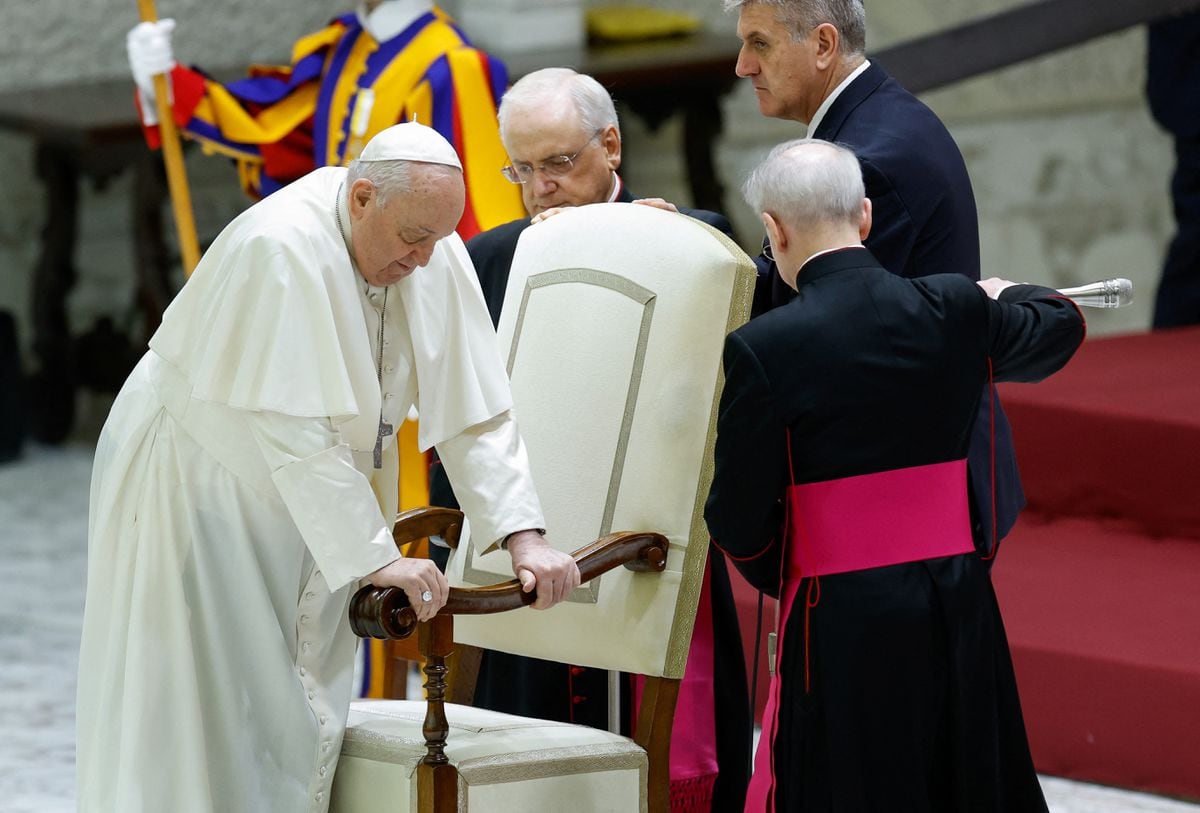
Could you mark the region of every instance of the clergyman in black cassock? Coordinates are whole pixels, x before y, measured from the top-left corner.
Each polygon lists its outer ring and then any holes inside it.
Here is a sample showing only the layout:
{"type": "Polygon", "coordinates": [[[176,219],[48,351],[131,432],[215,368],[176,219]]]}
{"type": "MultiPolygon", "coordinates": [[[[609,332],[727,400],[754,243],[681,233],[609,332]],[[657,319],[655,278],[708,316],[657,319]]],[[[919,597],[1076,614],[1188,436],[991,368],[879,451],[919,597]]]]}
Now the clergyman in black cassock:
{"type": "Polygon", "coordinates": [[[1007,642],[984,558],[976,552],[967,507],[965,459],[973,421],[988,380],[1037,381],[1063,366],[1084,339],[1084,322],[1076,306],[1049,288],[989,281],[980,285],[956,274],[905,280],[885,271],[860,241],[870,227],[870,210],[853,153],[825,142],[804,140],[776,148],[747,184],[747,198],[763,215],[782,274],[799,290],[794,301],[753,320],[727,337],[712,487],[705,514],[714,541],[758,589],[781,598],[780,652],[746,811],[1026,813],[1047,810],[1029,752],[1007,642]],[[886,509],[900,486],[915,489],[891,510],[886,509]],[[911,528],[927,528],[930,539],[909,537],[911,528]],[[850,222],[849,238],[829,225],[850,222]],[[854,219],[852,204],[857,196],[863,215],[854,219]],[[953,474],[936,481],[929,472],[953,474]]]}

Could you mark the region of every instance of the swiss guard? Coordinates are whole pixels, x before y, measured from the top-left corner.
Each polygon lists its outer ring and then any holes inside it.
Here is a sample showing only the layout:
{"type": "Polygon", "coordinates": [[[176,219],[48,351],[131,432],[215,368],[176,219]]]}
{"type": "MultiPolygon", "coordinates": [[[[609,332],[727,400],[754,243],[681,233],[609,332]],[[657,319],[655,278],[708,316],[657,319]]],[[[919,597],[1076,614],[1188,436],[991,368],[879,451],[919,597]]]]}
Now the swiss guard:
{"type": "Polygon", "coordinates": [[[157,148],[159,137],[154,110],[152,76],[168,72],[172,81],[174,119],[184,135],[200,143],[206,151],[235,158],[244,190],[254,198],[261,198],[318,167],[348,164],[374,134],[398,122],[416,120],[434,128],[453,145],[463,165],[468,195],[467,205],[457,230],[462,238],[524,216],[518,188],[506,181],[499,171],[508,161],[499,138],[495,109],[509,82],[504,63],[472,46],[455,21],[427,0],[364,0],[354,12],[337,17],[325,28],[302,38],[293,46],[290,66],[251,66],[249,78],[222,85],[199,69],[176,64],[170,43],[175,21],[142,22],[128,33],[127,48],[149,144],[157,148]]]}

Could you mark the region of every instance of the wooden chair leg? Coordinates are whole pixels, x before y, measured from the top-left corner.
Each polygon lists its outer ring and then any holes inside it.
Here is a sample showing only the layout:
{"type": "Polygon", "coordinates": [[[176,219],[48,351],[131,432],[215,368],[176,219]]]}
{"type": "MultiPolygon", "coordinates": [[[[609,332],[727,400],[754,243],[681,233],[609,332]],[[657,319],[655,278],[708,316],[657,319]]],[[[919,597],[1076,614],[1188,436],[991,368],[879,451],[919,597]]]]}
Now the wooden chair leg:
{"type": "Polygon", "coordinates": [[[634,740],[647,752],[649,764],[648,783],[648,813],[668,813],[670,809],[670,782],[669,771],[672,724],[681,681],[677,679],[649,677],[645,679],[634,740]]]}
{"type": "Polygon", "coordinates": [[[445,754],[446,739],[449,732],[449,725],[445,713],[448,665],[447,660],[453,650],[453,616],[440,615],[418,627],[419,646],[425,662],[427,711],[423,727],[427,751],[417,769],[418,789],[418,808],[421,813],[455,813],[458,809],[458,773],[445,754]]]}

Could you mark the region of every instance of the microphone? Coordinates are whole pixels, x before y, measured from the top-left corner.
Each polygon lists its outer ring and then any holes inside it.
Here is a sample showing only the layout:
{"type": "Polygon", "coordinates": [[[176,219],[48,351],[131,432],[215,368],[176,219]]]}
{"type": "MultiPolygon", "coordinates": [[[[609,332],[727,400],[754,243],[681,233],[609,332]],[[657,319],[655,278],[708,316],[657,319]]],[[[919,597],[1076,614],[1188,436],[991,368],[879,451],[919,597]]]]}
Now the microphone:
{"type": "Polygon", "coordinates": [[[1079,306],[1101,308],[1116,308],[1123,307],[1131,303],[1133,298],[1133,287],[1131,281],[1125,278],[1111,278],[1074,287],[1059,289],[1059,293],[1071,299],[1079,306]]]}

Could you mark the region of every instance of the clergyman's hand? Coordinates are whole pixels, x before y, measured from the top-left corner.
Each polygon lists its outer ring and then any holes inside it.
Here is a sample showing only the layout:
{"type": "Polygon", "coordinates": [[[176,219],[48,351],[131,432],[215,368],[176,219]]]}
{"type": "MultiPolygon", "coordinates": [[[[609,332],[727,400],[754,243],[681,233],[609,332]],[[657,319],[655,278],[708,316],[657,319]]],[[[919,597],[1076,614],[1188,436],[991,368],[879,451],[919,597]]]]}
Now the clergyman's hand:
{"type": "Polygon", "coordinates": [[[643,198],[632,201],[636,204],[644,205],[670,212],[678,213],[678,208],[673,204],[661,198],[643,198]]]}
{"type": "Polygon", "coordinates": [[[993,277],[977,281],[977,283],[991,299],[997,299],[1002,291],[1007,288],[1017,284],[1011,281],[996,277],[993,277]]]}
{"type": "Polygon", "coordinates": [[[567,598],[573,589],[579,586],[581,579],[578,568],[572,557],[553,548],[538,531],[528,530],[513,534],[508,538],[507,548],[512,558],[512,568],[526,593],[537,590],[537,599],[532,606],[536,609],[546,609],[567,598]]]}
{"type": "Polygon", "coordinates": [[[535,215],[531,219],[531,225],[539,223],[545,220],[560,214],[570,207],[554,207],[544,210],[535,215]]]}
{"type": "Polygon", "coordinates": [[[398,587],[403,589],[419,621],[429,621],[447,601],[449,586],[444,575],[430,559],[401,557],[368,575],[366,579],[375,587],[398,587]]]}

